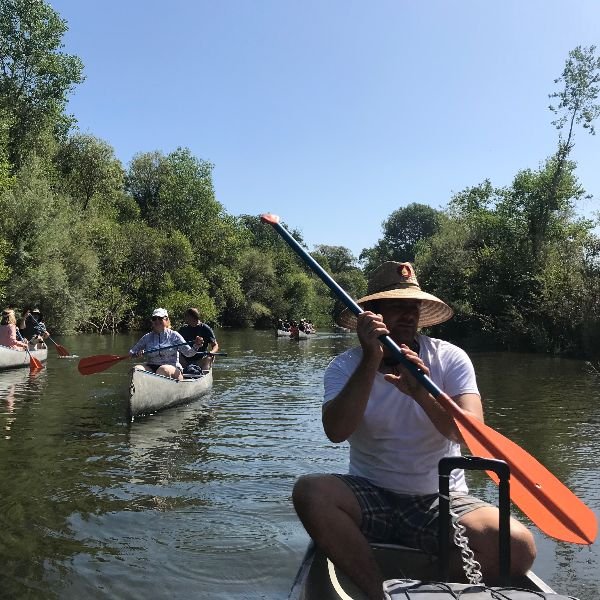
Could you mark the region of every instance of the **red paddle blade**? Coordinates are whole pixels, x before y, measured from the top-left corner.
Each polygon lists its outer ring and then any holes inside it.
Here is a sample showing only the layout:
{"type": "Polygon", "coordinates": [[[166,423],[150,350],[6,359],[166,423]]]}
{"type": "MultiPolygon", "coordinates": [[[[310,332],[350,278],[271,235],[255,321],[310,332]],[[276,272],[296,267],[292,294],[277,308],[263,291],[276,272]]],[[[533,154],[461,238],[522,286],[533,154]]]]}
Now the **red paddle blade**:
{"type": "Polygon", "coordinates": [[[44,368],[42,363],[31,354],[30,355],[30,372],[34,372],[40,370],[44,368]]]}
{"type": "Polygon", "coordinates": [[[56,349],[58,354],[62,357],[66,357],[71,355],[69,351],[61,345],[60,344],[56,344],[56,349]]]}
{"type": "MultiPolygon", "coordinates": [[[[597,521],[593,512],[572,492],[540,463],[522,448],[495,430],[460,409],[461,417],[454,409],[452,412],[465,442],[473,455],[504,460],[510,466],[510,499],[546,534],[557,539],[572,543],[585,544],[593,543],[597,534],[597,521]]],[[[490,471],[489,476],[497,483],[499,479],[490,471]]]]}
{"type": "Polygon", "coordinates": [[[117,362],[129,358],[129,355],[120,356],[114,355],[97,355],[89,357],[83,358],[78,362],[78,370],[83,375],[89,375],[95,373],[101,372],[107,369],[117,362]]]}

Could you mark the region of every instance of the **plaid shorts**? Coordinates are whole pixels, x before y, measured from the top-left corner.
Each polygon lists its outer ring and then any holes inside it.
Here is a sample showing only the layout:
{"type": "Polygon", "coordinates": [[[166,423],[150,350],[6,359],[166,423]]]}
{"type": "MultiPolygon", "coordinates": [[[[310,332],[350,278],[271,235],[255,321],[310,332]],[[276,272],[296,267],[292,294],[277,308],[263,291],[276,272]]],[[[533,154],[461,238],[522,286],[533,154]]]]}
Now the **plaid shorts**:
{"type": "MultiPolygon", "coordinates": [[[[409,547],[421,549],[432,554],[437,554],[439,548],[438,537],[438,509],[439,501],[438,494],[418,495],[409,495],[399,494],[374,485],[364,478],[358,476],[334,474],[350,487],[358,501],[362,512],[361,530],[370,542],[402,544],[409,547]]],[[[462,492],[451,492],[451,509],[459,518],[476,509],[491,505],[486,502],[462,492]]]]}

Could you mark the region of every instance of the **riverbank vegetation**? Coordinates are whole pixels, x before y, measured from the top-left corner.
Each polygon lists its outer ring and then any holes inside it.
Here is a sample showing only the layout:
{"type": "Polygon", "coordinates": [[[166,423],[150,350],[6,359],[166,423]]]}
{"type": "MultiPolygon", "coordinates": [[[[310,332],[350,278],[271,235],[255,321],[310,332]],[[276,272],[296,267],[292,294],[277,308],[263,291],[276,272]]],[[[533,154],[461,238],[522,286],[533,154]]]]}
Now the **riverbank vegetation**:
{"type": "MultiPolygon", "coordinates": [[[[63,52],[62,39],[68,24],[44,1],[0,0],[0,292],[3,302],[19,308],[35,305],[42,309],[53,332],[95,331],[101,333],[140,327],[155,306],[165,306],[174,315],[181,315],[187,306],[198,306],[204,320],[225,327],[272,327],[278,318],[310,318],[317,326],[330,326],[339,308],[326,287],[304,268],[283,242],[255,215],[230,215],[218,200],[212,181],[212,164],[181,147],[165,153],[143,149],[126,166],[117,158],[109,142],[78,130],[74,118],[66,112],[68,97],[84,79],[84,66],[78,57],[63,52]]],[[[594,356],[600,333],[600,240],[595,230],[597,220],[577,216],[577,205],[586,195],[583,183],[578,181],[572,154],[577,134],[594,133],[600,77],[600,61],[594,48],[577,47],[570,54],[552,95],[558,146],[536,168],[524,167],[507,187],[496,187],[487,179],[452,196],[443,210],[416,203],[398,208],[383,221],[382,238],[356,258],[347,248],[322,244],[312,249],[313,256],[355,297],[365,293],[367,271],[385,259],[414,261],[422,287],[448,300],[456,311],[456,318],[435,330],[436,334],[479,342],[480,346],[594,356]]],[[[292,232],[301,241],[301,231],[292,232]]]]}

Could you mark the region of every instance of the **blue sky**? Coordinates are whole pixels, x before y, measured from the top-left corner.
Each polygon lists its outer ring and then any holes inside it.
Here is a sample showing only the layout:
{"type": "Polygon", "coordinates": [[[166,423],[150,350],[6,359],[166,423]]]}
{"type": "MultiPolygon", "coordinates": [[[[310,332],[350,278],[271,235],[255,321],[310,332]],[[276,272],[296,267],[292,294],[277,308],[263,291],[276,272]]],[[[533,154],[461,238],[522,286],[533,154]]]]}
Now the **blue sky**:
{"type": "MultiPolygon", "coordinates": [[[[381,223],[395,210],[414,201],[442,208],[454,193],[489,177],[494,185],[508,185],[519,168],[536,167],[556,149],[557,136],[548,100],[571,48],[599,43],[600,13],[596,0],[461,1],[355,0],[104,0],[100,2],[49,0],[69,26],[64,51],[78,55],[85,65],[86,81],[75,89],[68,106],[82,130],[108,141],[126,166],[135,153],[156,150],[168,153],[180,146],[188,146],[197,157],[213,162],[216,196],[230,215],[278,213],[289,226],[301,230],[307,244],[345,245],[356,255],[381,239],[381,223]]],[[[600,198],[600,138],[578,129],[573,155],[581,182],[588,192],[600,198]]],[[[600,208],[597,198],[581,203],[579,212],[589,216],[600,208]]]]}

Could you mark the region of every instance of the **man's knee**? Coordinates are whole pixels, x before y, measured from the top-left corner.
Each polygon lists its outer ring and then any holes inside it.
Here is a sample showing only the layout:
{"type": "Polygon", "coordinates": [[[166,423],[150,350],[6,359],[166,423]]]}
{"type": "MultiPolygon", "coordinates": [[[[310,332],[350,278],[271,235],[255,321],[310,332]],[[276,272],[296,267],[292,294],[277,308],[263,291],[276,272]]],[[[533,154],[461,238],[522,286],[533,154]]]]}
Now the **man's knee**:
{"type": "MultiPolygon", "coordinates": [[[[494,573],[499,563],[498,548],[498,509],[490,507],[484,507],[467,514],[461,519],[461,523],[467,527],[467,536],[477,557],[482,566],[486,565],[488,571],[494,573]]],[[[523,575],[531,568],[536,556],[536,549],[534,539],[531,531],[516,519],[511,518],[510,522],[511,552],[511,575],[523,575]]]]}
{"type": "Polygon", "coordinates": [[[533,535],[527,528],[520,524],[518,527],[511,527],[511,570],[513,575],[521,575],[526,573],[531,567],[536,557],[537,552],[533,535]]]}
{"type": "Polygon", "coordinates": [[[309,475],[303,475],[296,481],[293,489],[292,496],[294,506],[297,512],[311,505],[317,501],[322,492],[321,476],[309,475]]]}

